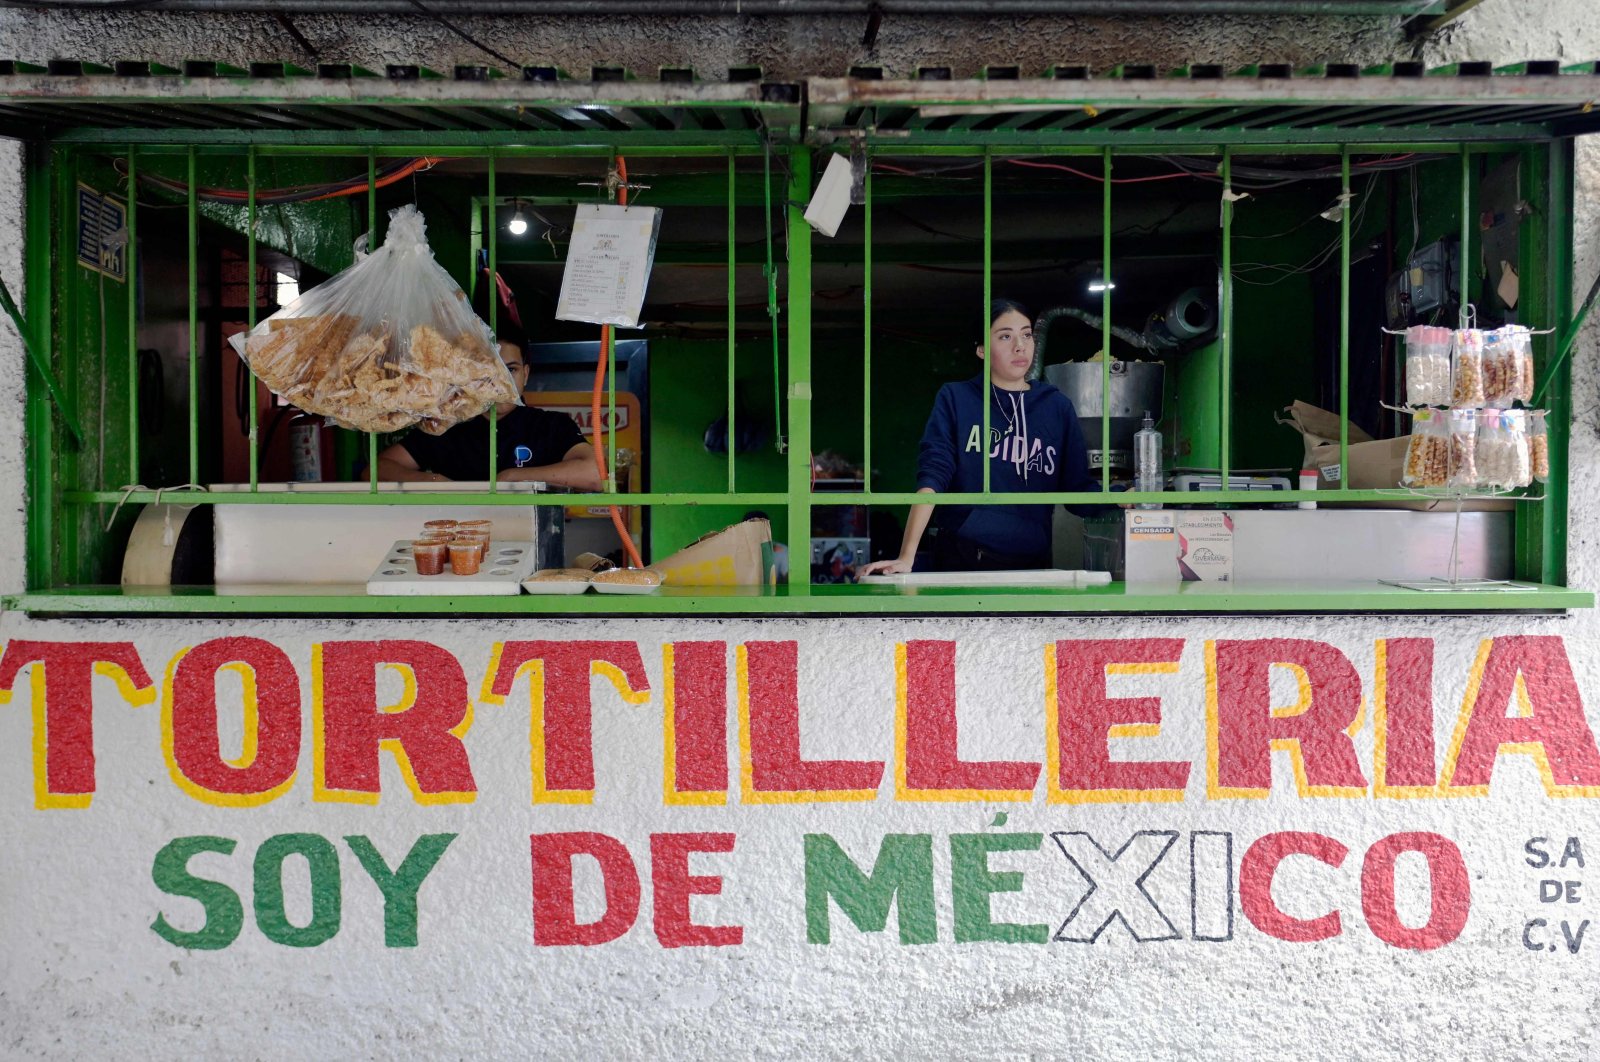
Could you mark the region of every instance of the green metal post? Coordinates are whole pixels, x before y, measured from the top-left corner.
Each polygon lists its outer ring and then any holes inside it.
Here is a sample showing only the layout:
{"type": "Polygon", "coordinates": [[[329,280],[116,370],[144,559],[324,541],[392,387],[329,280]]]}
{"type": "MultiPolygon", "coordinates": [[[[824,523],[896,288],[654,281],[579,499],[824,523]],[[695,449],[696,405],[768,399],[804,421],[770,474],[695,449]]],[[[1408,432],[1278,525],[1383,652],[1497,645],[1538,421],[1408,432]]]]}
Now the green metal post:
{"type": "Polygon", "coordinates": [[[871,356],[872,349],[873,199],[872,170],[871,158],[869,153],[864,161],[863,248],[863,361],[862,374],[863,462],[863,489],[870,493],[872,482],[872,435],[871,416],[873,397],[871,356]]]}
{"type": "MultiPolygon", "coordinates": [[[[1564,337],[1560,332],[1546,341],[1545,351],[1553,351],[1553,339],[1564,339],[1564,351],[1556,353],[1546,379],[1547,391],[1541,404],[1548,412],[1546,419],[1550,472],[1541,509],[1538,564],[1515,574],[1534,577],[1547,584],[1565,585],[1568,579],[1567,556],[1571,464],[1569,451],[1574,407],[1570,365],[1563,357],[1576,339],[1583,315],[1572,317],[1572,325],[1564,337]]],[[[1551,141],[1548,151],[1546,274],[1549,293],[1545,300],[1551,323],[1567,322],[1572,313],[1573,279],[1571,268],[1573,257],[1574,158],[1575,144],[1572,138],[1551,141]]]]}
{"type": "Polygon", "coordinates": [[[1469,294],[1470,272],[1469,263],[1470,237],[1472,220],[1471,197],[1472,155],[1464,144],[1461,155],[1461,192],[1459,270],[1459,322],[1462,329],[1473,323],[1469,318],[1470,299],[1469,294]]]}
{"type": "Polygon", "coordinates": [[[1113,160],[1111,148],[1106,148],[1103,154],[1102,209],[1102,231],[1103,239],[1101,280],[1103,285],[1102,298],[1102,345],[1101,490],[1107,494],[1110,490],[1110,432],[1109,401],[1111,361],[1112,203],[1113,186],[1112,182],[1113,160]]]}
{"type": "Polygon", "coordinates": [[[130,144],[127,152],[128,186],[126,221],[128,239],[125,252],[127,306],[127,326],[128,436],[128,485],[140,483],[140,431],[139,416],[137,311],[138,307],[138,269],[137,246],[138,218],[137,204],[138,188],[138,161],[136,148],[130,144]]]}
{"type": "Polygon", "coordinates": [[[789,431],[787,455],[788,535],[793,562],[790,566],[788,589],[791,594],[809,594],[809,543],[811,532],[810,500],[812,447],[811,432],[811,230],[802,213],[810,194],[811,157],[808,149],[800,146],[791,152],[791,182],[785,193],[788,235],[788,391],[789,431]]]}
{"type": "Polygon", "coordinates": [[[197,484],[199,480],[199,439],[198,418],[199,414],[198,359],[199,342],[198,331],[198,207],[196,176],[196,156],[194,148],[190,147],[186,153],[187,171],[188,302],[189,351],[188,358],[189,436],[189,484],[197,484]]]}
{"type": "MultiPolygon", "coordinates": [[[[256,264],[257,185],[256,180],[256,148],[252,144],[247,150],[247,331],[253,330],[256,324],[258,298],[256,264]]],[[[258,389],[254,371],[243,365],[240,370],[248,373],[250,378],[248,409],[249,480],[252,491],[257,489],[259,482],[258,389]]]]}
{"type": "Polygon", "coordinates": [[[992,300],[992,152],[986,147],[983,156],[983,287],[982,332],[984,347],[984,367],[980,390],[983,413],[983,433],[980,454],[982,461],[982,493],[988,495],[991,483],[991,461],[988,456],[990,443],[992,392],[992,346],[991,323],[989,317],[992,300]]]}
{"type": "Polygon", "coordinates": [[[1340,490],[1349,490],[1349,372],[1351,268],[1351,240],[1352,206],[1350,176],[1350,154],[1347,147],[1341,153],[1341,252],[1340,383],[1340,490]]]}
{"type": "Polygon", "coordinates": [[[727,490],[730,494],[736,492],[736,286],[737,275],[736,211],[737,189],[736,156],[730,149],[727,159],[727,301],[726,312],[727,408],[728,412],[727,449],[727,490]]]}
{"type": "Polygon", "coordinates": [[[51,411],[53,376],[51,369],[54,330],[46,326],[55,292],[52,271],[52,247],[57,243],[51,227],[56,213],[52,182],[53,149],[46,145],[25,143],[26,238],[23,247],[26,280],[22,298],[28,309],[24,319],[31,327],[26,348],[34,354],[36,370],[47,383],[47,389],[29,388],[26,401],[29,514],[27,522],[27,583],[33,589],[55,585],[56,528],[61,520],[55,475],[57,461],[51,411]]]}
{"type": "MultiPolygon", "coordinates": [[[[498,262],[497,251],[498,235],[497,160],[492,151],[487,160],[488,201],[487,212],[489,278],[488,279],[489,326],[496,340],[495,352],[498,358],[498,323],[497,314],[499,299],[496,281],[498,262]]],[[[490,494],[498,492],[498,481],[497,417],[491,413],[489,420],[489,464],[488,477],[490,494]]],[[[476,262],[473,263],[473,274],[477,272],[476,262]]]]}
{"type": "MultiPolygon", "coordinates": [[[[368,184],[367,189],[368,221],[367,254],[376,252],[376,152],[370,148],[367,153],[368,184]]],[[[376,433],[368,433],[368,444],[369,492],[378,493],[378,437],[376,433]]]]}
{"type": "Polygon", "coordinates": [[[777,296],[777,274],[774,262],[773,243],[771,149],[770,143],[764,152],[764,182],[766,255],[765,274],[767,289],[767,306],[772,342],[775,435],[775,445],[780,453],[784,452],[785,442],[782,392],[778,325],[779,311],[777,296]]]}
{"type": "MultiPolygon", "coordinates": [[[[616,423],[615,408],[616,355],[615,328],[605,330],[608,379],[607,384],[607,417],[605,426],[607,442],[608,477],[605,488],[608,493],[617,492],[616,469],[616,432],[614,428],[616,423]]],[[[596,426],[594,430],[599,431],[600,427],[596,426]]]]}
{"type": "Polygon", "coordinates": [[[1222,275],[1221,279],[1219,397],[1220,423],[1219,456],[1221,483],[1224,488],[1228,487],[1230,474],[1231,396],[1231,367],[1233,323],[1232,230],[1234,206],[1231,196],[1231,152],[1224,148],[1221,166],[1223,193],[1221,214],[1222,226],[1222,275]]]}

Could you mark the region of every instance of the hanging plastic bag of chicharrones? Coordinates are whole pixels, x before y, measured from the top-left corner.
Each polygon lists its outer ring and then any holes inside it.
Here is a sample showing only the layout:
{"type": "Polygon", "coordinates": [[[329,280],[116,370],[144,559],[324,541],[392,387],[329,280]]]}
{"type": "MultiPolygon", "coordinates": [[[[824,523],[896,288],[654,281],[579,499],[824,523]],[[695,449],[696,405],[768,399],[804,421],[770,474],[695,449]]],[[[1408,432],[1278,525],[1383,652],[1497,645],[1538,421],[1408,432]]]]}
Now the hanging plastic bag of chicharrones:
{"type": "Polygon", "coordinates": [[[424,218],[412,204],[391,211],[385,243],[324,283],[309,290],[248,333],[230,340],[258,378],[292,405],[361,432],[394,432],[417,424],[436,434],[478,415],[496,403],[521,402],[516,384],[499,356],[490,329],[472,310],[464,293],[434,257],[426,239],[424,218]]]}

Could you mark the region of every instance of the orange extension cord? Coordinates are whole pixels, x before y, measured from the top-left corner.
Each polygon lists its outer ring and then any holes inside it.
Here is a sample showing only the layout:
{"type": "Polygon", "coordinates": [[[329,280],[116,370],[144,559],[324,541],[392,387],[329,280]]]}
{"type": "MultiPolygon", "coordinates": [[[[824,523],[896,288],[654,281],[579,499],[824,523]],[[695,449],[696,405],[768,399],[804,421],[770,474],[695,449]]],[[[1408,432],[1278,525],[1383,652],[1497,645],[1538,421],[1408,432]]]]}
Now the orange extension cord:
{"type": "MultiPolygon", "coordinates": [[[[611,340],[611,325],[602,325],[600,349],[592,392],[591,412],[595,443],[592,447],[597,468],[602,480],[602,487],[611,478],[602,450],[601,421],[601,394],[605,383],[611,340]]],[[[609,514],[632,567],[643,568],[644,564],[617,505],[609,505],[609,514]]],[[[622,205],[627,205],[627,175],[625,159],[619,155],[616,160],[620,184],[618,190],[619,200],[622,205]]],[[[614,432],[614,426],[605,424],[607,436],[614,432]]]]}

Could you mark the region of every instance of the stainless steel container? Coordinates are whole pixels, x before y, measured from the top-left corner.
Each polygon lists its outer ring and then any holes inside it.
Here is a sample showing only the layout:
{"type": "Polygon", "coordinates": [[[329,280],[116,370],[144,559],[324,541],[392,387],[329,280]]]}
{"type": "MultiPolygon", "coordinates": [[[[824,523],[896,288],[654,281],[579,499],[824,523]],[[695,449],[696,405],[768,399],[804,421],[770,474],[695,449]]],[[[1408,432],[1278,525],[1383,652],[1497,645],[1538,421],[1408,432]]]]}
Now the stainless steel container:
{"type": "MultiPolygon", "coordinates": [[[[1109,462],[1113,467],[1132,468],[1133,437],[1139,429],[1144,413],[1148,410],[1159,424],[1161,419],[1164,388],[1164,366],[1157,362],[1112,361],[1110,367],[1109,401],[1111,438],[1109,462]]],[[[1074,362],[1047,366],[1044,376],[1071,400],[1083,425],[1084,436],[1089,446],[1091,466],[1098,467],[1108,459],[1101,452],[1098,422],[1102,415],[1103,364],[1099,362],[1074,362]]]]}

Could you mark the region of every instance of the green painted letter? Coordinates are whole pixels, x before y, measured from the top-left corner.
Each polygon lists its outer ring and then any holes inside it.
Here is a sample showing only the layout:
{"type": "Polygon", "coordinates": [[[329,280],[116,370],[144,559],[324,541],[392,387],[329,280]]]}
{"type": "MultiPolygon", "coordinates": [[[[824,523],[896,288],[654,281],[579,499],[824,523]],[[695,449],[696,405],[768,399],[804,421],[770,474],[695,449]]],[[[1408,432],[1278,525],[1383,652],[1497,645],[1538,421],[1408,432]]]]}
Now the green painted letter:
{"type": "Polygon", "coordinates": [[[1022,872],[992,872],[988,866],[988,852],[1035,851],[1041,846],[1042,833],[1015,833],[1011,834],[951,834],[954,934],[957,942],[992,941],[1010,943],[1046,943],[1050,927],[1045,924],[996,923],[991,921],[990,894],[1022,891],[1022,872]]]}
{"type": "Polygon", "coordinates": [[[863,932],[882,932],[886,926],[890,905],[897,901],[900,942],[904,944],[934,943],[937,937],[933,884],[932,835],[886,835],[871,874],[865,875],[829,834],[806,834],[804,839],[807,936],[810,943],[831,943],[829,896],[833,898],[843,913],[863,932]]]}
{"type": "Polygon", "coordinates": [[[392,871],[370,840],[364,836],[345,836],[346,840],[363,867],[378,886],[384,897],[385,944],[389,947],[413,947],[417,945],[418,923],[417,895],[421,885],[456,835],[452,834],[421,835],[397,870],[392,871]]]}
{"type": "Polygon", "coordinates": [[[332,843],[317,834],[282,834],[269,837],[257,851],[254,864],[254,904],[257,923],[263,934],[273,942],[292,947],[313,947],[324,943],[339,931],[341,916],[341,886],[338,854],[332,843]],[[311,919],[305,927],[297,927],[289,922],[284,903],[282,873],[284,859],[293,854],[304,855],[309,867],[311,891],[311,919]]]}
{"type": "Polygon", "coordinates": [[[243,926],[243,907],[239,896],[227,885],[192,875],[187,868],[189,860],[198,853],[211,851],[230,856],[236,846],[235,840],[215,836],[178,837],[159,850],[154,859],[152,874],[155,885],[168,894],[195,899],[204,906],[206,918],[201,930],[191,932],[175,929],[160,912],[151,928],[166,941],[180,947],[201,950],[217,950],[227,947],[237,938],[243,926]]]}

